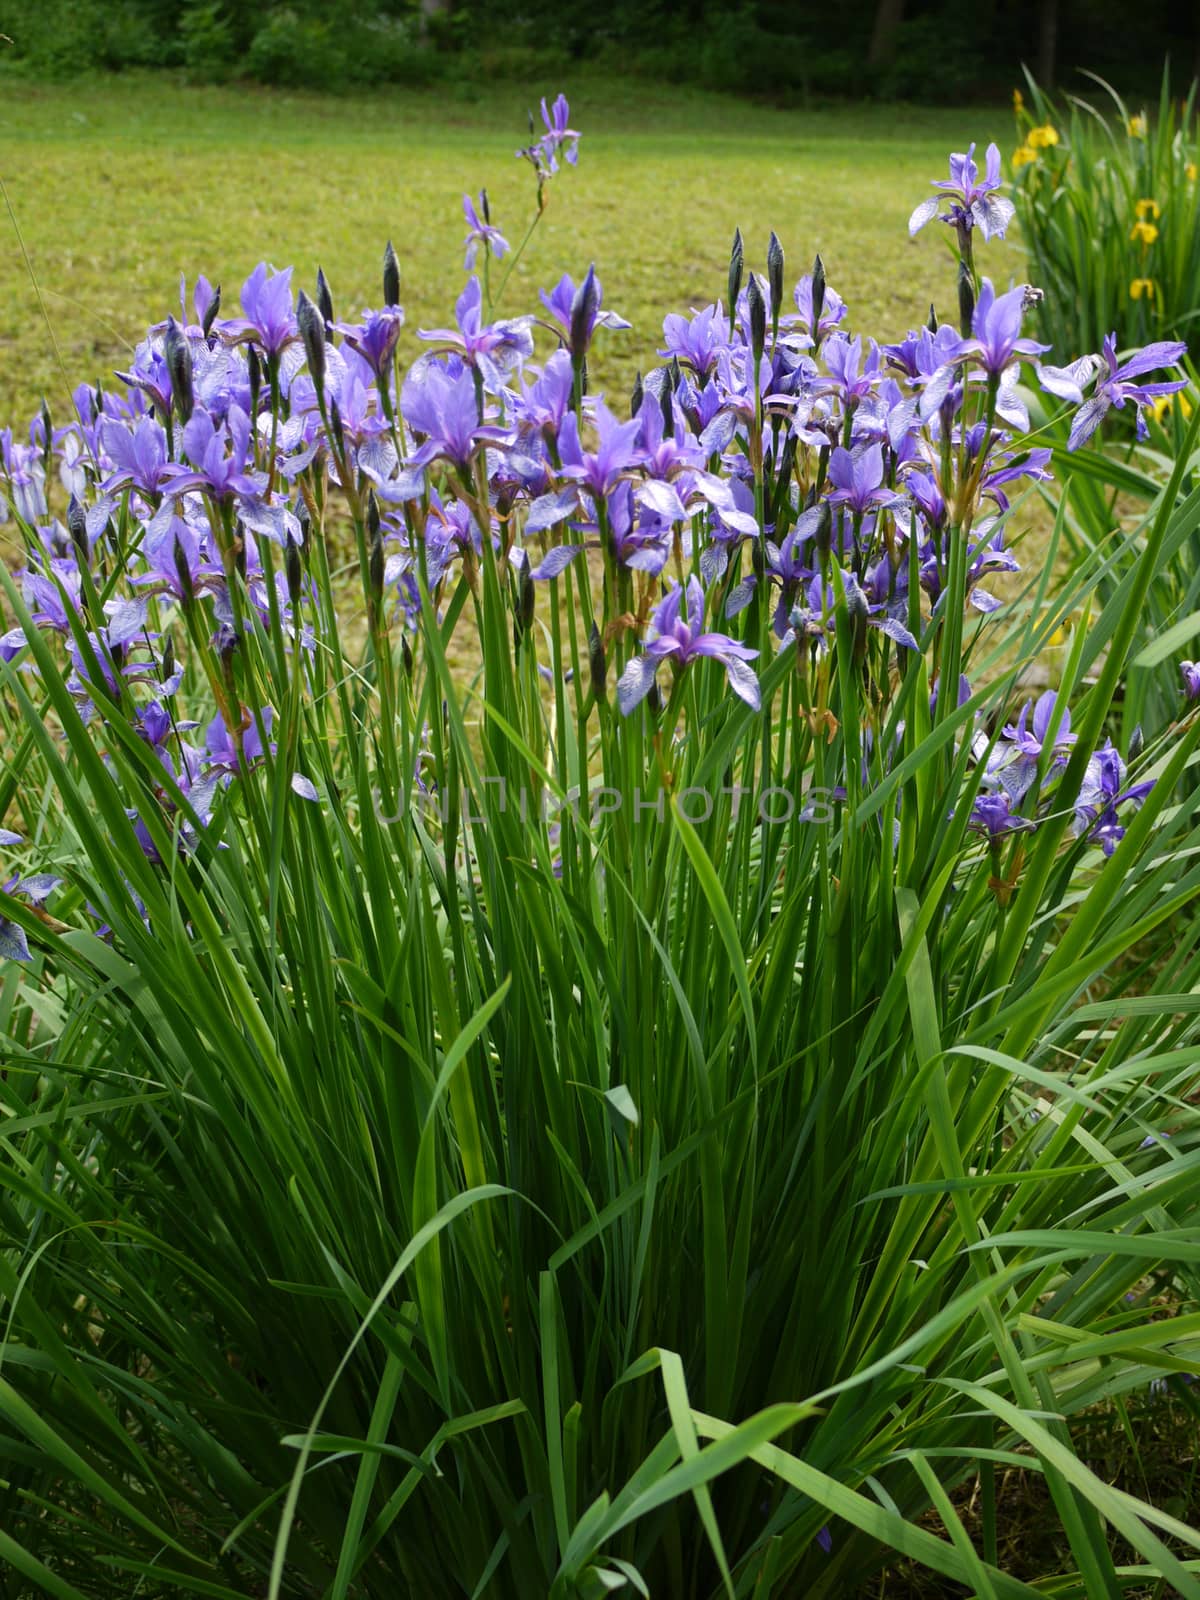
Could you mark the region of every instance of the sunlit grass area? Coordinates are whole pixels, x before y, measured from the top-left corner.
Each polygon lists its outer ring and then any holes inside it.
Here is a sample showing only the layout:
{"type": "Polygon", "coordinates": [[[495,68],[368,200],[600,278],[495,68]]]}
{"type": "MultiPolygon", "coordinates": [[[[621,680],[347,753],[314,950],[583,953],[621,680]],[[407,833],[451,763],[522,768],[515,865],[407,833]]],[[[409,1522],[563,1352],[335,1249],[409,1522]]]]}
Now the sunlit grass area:
{"type": "MultiPolygon", "coordinates": [[[[664,311],[706,303],[724,292],[729,238],[741,226],[749,260],[761,270],[770,229],[779,232],[792,282],[819,250],[857,325],[903,332],[931,299],[952,312],[953,276],[945,242],[930,231],[910,243],[906,225],[912,206],[945,171],[946,151],[1010,136],[1007,113],[1000,109],[916,110],[897,107],[782,110],[697,92],[605,80],[336,98],[125,77],[59,87],[0,80],[0,169],[45,304],[44,316],[11,216],[4,215],[0,258],[0,408],[5,422],[23,419],[46,397],[57,411],[82,372],[107,384],[147,325],[178,306],[178,275],[203,272],[224,287],[228,307],[258,259],[293,265],[310,288],[320,263],[332,285],[339,317],[380,302],[377,262],[389,236],[400,256],[408,354],[417,348],[416,329],[444,325],[462,277],[463,186],[488,188],[494,217],[515,245],[532,213],[534,187],[529,167],[514,159],[537,95],[565,88],[583,138],[579,166],[551,182],[546,213],[505,292],[501,308],[511,315],[537,307],[537,289],[596,261],[607,303],[634,322],[632,332],[610,337],[597,357],[591,383],[623,397],[636,369],[653,364],[664,311]]],[[[1001,245],[988,250],[988,269],[1005,281],[1022,273],[1020,251],[1001,245]]]]}

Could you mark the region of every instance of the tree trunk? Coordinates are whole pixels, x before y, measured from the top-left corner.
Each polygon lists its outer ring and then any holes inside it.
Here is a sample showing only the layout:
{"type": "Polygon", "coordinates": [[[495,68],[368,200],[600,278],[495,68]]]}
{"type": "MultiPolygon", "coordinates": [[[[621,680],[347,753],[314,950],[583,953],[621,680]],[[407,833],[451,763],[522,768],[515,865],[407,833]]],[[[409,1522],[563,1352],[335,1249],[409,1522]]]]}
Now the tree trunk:
{"type": "Polygon", "coordinates": [[[886,59],[896,33],[904,17],[905,0],[878,0],[866,64],[870,67],[879,67],[886,59]]]}
{"type": "Polygon", "coordinates": [[[1036,76],[1040,85],[1047,90],[1053,87],[1055,78],[1059,17],[1059,0],[1040,0],[1037,69],[1036,76]]]}

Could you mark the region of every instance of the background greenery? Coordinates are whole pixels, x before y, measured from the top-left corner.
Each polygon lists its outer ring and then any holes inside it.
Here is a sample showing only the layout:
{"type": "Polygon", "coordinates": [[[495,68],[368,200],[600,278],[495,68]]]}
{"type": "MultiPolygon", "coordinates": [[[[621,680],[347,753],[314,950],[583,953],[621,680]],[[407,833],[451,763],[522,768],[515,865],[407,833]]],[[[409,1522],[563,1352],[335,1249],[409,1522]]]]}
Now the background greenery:
{"type": "Polygon", "coordinates": [[[874,95],[941,101],[957,92],[1006,89],[1023,60],[1051,79],[1057,62],[1105,70],[1131,88],[1153,81],[1165,52],[1190,73],[1200,56],[1200,21],[1191,0],[1151,0],[1138,8],[1136,36],[1131,36],[1129,8],[1117,0],[882,0],[838,11],[834,26],[829,9],[813,0],[645,0],[618,0],[600,7],[565,7],[548,0],[449,0],[420,8],[406,0],[289,0],[254,6],[212,0],[0,0],[0,31],[12,37],[17,55],[39,74],[70,74],[96,66],[182,68],[194,76],[213,80],[236,73],[268,82],[325,87],[527,75],[532,58],[560,67],[583,60],[619,63],[621,70],[755,93],[874,95]]]}

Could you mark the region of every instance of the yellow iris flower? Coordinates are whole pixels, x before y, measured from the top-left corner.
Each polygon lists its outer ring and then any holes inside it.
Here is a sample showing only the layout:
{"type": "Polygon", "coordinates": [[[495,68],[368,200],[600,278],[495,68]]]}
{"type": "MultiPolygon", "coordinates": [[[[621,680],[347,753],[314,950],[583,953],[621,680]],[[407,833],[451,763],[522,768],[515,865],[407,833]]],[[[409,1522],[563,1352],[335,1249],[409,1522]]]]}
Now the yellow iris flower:
{"type": "Polygon", "coordinates": [[[1158,228],[1152,223],[1140,220],[1134,224],[1130,234],[1130,239],[1141,243],[1146,249],[1155,242],[1159,234],[1158,228]]]}
{"type": "Polygon", "coordinates": [[[1178,404],[1181,416],[1186,421],[1191,417],[1194,407],[1184,391],[1174,394],[1156,397],[1151,403],[1151,408],[1157,422],[1161,423],[1172,408],[1173,404],[1178,404]]]}
{"type": "Polygon", "coordinates": [[[1030,130],[1027,139],[1027,144],[1034,150],[1056,146],[1059,142],[1059,133],[1050,123],[1030,130]]]}
{"type": "Polygon", "coordinates": [[[1151,197],[1137,200],[1135,207],[1136,214],[1139,219],[1149,218],[1156,220],[1160,217],[1161,211],[1158,202],[1151,197]]]}
{"type": "Polygon", "coordinates": [[[1128,120],[1128,132],[1131,137],[1138,138],[1145,138],[1147,131],[1147,120],[1145,114],[1141,112],[1128,120]]]}
{"type": "Polygon", "coordinates": [[[1026,144],[1014,151],[1010,163],[1015,171],[1025,164],[1035,163],[1038,159],[1036,151],[1026,144]]]}
{"type": "Polygon", "coordinates": [[[1139,300],[1144,297],[1153,300],[1157,292],[1156,286],[1153,280],[1146,278],[1135,278],[1130,285],[1130,297],[1135,300],[1139,300]]]}

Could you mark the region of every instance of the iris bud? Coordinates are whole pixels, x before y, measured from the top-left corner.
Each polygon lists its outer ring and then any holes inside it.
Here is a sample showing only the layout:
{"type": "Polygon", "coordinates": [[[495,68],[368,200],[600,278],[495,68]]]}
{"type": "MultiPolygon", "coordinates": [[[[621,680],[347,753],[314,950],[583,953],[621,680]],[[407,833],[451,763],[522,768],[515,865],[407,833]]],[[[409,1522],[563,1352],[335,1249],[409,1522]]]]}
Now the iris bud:
{"type": "Polygon", "coordinates": [[[414,664],[413,652],[406,633],[401,634],[401,654],[405,674],[410,680],[413,674],[414,664]]]}
{"type": "Polygon", "coordinates": [[[52,447],[52,426],[50,414],[47,402],[43,396],[41,407],[41,418],[43,430],[42,448],[44,465],[48,471],[52,447]]]}
{"type": "Polygon", "coordinates": [[[384,253],[383,264],[383,294],[385,305],[390,307],[399,306],[400,270],[398,260],[392,243],[389,239],[384,253]]]}
{"type": "Polygon", "coordinates": [[[828,559],[832,545],[832,512],[828,499],[821,503],[820,515],[814,533],[814,545],[823,566],[828,559]]]}
{"type": "Polygon", "coordinates": [[[664,436],[673,438],[674,432],[673,393],[669,380],[662,384],[660,394],[664,436]]]}
{"type": "Polygon", "coordinates": [[[193,578],[188,563],[184,546],[176,534],[173,545],[173,558],[182,596],[185,602],[193,601],[195,592],[193,578]]]}
{"type": "Polygon", "coordinates": [[[929,309],[929,314],[927,322],[927,328],[931,334],[936,335],[938,328],[938,320],[935,308],[931,301],[929,309]]]}
{"type": "Polygon", "coordinates": [[[731,251],[728,275],[728,295],[730,318],[734,316],[742,282],[744,259],[744,246],[740,228],[735,230],[731,251]]]}
{"type": "Polygon", "coordinates": [[[522,634],[527,634],[532,626],[534,618],[536,593],[528,559],[519,565],[518,574],[519,625],[522,634]]]}
{"type": "Polygon", "coordinates": [[[173,318],[169,318],[164,340],[164,356],[170,378],[176,410],[184,424],[190,419],[194,409],[193,372],[190,346],[173,318]]]}
{"type": "Polygon", "coordinates": [[[302,289],[299,294],[296,313],[309,371],[319,396],[324,393],[326,363],[324,319],[316,307],[302,289]]]}
{"type": "Polygon", "coordinates": [[[599,295],[593,264],[575,292],[570,312],[568,342],[572,358],[578,363],[585,355],[599,307],[599,295]]]}
{"type": "Polygon", "coordinates": [[[858,583],[848,584],[846,597],[847,609],[853,637],[853,653],[856,660],[861,659],[865,653],[867,643],[869,612],[867,599],[858,583]]]}
{"type": "Polygon", "coordinates": [[[293,608],[298,605],[302,589],[303,575],[300,546],[293,540],[289,538],[285,553],[285,568],[288,591],[293,608]]]}
{"type": "Polygon", "coordinates": [[[812,304],[812,322],[810,332],[814,340],[820,342],[819,326],[824,307],[826,291],[826,275],[822,259],[818,253],[815,257],[812,272],[811,300],[812,304]]]}
{"type": "Polygon", "coordinates": [[[1139,722],[1135,727],[1130,738],[1128,749],[1127,758],[1130,763],[1135,762],[1143,751],[1145,741],[1143,728],[1139,722]]]}
{"type": "Polygon", "coordinates": [[[89,553],[86,514],[85,508],[77,497],[72,493],[69,501],[67,515],[68,530],[81,560],[86,562],[89,553]]]}
{"type": "Polygon", "coordinates": [[[175,653],[173,636],[168,632],[160,664],[160,681],[165,683],[169,681],[174,674],[175,668],[175,653]]]}
{"type": "Polygon", "coordinates": [[[757,378],[757,364],[761,360],[765,344],[766,324],[766,305],[757,277],[751,274],[747,290],[747,301],[749,313],[752,351],[756,365],[756,380],[757,378]]]}
{"type": "Polygon", "coordinates": [[[642,375],[639,370],[636,374],[630,400],[630,418],[636,417],[640,412],[644,398],[644,388],[642,375]]]}
{"type": "Polygon", "coordinates": [[[338,453],[344,457],[345,451],[345,443],[343,426],[339,407],[336,398],[330,400],[329,413],[329,422],[330,432],[337,447],[338,453]]]}
{"type": "Polygon", "coordinates": [[[247,559],[246,528],[242,520],[238,518],[235,523],[235,537],[233,542],[234,560],[235,569],[244,582],[247,574],[247,559]]]}
{"type": "Polygon", "coordinates": [[[486,187],[480,191],[480,200],[484,223],[490,226],[490,207],[486,187]]]}
{"type": "Polygon", "coordinates": [[[594,619],[590,626],[588,638],[588,653],[592,694],[598,702],[603,702],[606,698],[607,661],[602,637],[594,619]]]}
{"type": "Polygon", "coordinates": [[[368,582],[371,595],[377,600],[383,595],[385,562],[381,520],[377,499],[373,489],[368,491],[367,510],[367,525],[369,542],[368,557],[368,582]]]}
{"type": "Polygon", "coordinates": [[[251,344],[248,350],[248,372],[250,395],[250,415],[252,419],[257,416],[262,384],[262,365],[255,346],[251,344]]]}
{"type": "Polygon", "coordinates": [[[776,480],[777,496],[785,494],[794,466],[797,449],[797,436],[793,433],[789,433],[785,440],[780,456],[776,480]]]}
{"type": "Polygon", "coordinates": [[[300,525],[300,538],[299,542],[302,552],[307,550],[311,537],[311,519],[306,501],[301,497],[298,502],[296,509],[297,519],[300,525]]]}
{"type": "Polygon", "coordinates": [[[958,276],[958,292],[960,323],[960,332],[963,338],[970,338],[976,301],[972,275],[965,261],[960,261],[958,276]]]}
{"type": "Polygon", "coordinates": [[[334,321],[334,311],[331,293],[328,282],[322,268],[318,267],[316,284],[317,306],[327,327],[334,321]]]}
{"type": "Polygon", "coordinates": [[[783,248],[775,232],[771,232],[767,252],[768,280],[770,294],[773,335],[777,333],[781,304],[782,306],[785,260],[783,248]]]}
{"type": "Polygon", "coordinates": [[[664,702],[657,681],[653,680],[646,701],[652,715],[656,718],[661,717],[664,707],[664,702]]]}
{"type": "Polygon", "coordinates": [[[221,288],[219,283],[215,288],[212,298],[202,320],[202,330],[205,337],[209,336],[220,310],[221,300],[221,288]]]}

